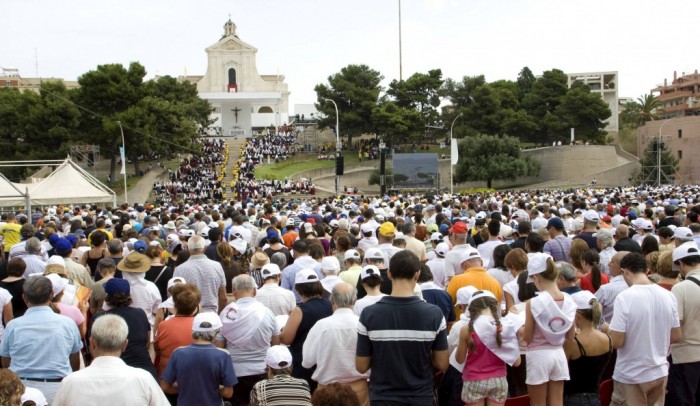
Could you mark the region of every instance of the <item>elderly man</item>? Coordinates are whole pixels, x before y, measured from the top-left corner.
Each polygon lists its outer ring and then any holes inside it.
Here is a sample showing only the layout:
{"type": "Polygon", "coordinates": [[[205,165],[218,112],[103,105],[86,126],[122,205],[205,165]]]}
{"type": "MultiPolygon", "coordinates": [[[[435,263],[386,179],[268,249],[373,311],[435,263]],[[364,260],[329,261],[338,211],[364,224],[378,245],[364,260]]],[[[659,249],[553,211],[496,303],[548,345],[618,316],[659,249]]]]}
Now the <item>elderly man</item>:
{"type": "Polygon", "coordinates": [[[190,252],[190,258],[185,262],[177,267],[173,276],[179,276],[198,287],[202,295],[201,302],[202,310],[209,312],[217,312],[224,309],[227,303],[226,290],[226,282],[223,269],[219,262],[210,260],[204,255],[205,245],[205,241],[203,237],[199,236],[194,236],[189,239],[188,244],[190,252]]]}
{"type": "MultiPolygon", "coordinates": [[[[9,259],[12,259],[16,257],[23,257],[29,255],[26,249],[26,241],[35,236],[35,229],[33,225],[29,223],[23,224],[20,230],[20,234],[22,241],[14,245],[10,251],[9,255],[9,259]]],[[[49,256],[46,250],[42,244],[40,257],[44,262],[48,261],[49,256]]]]}
{"type": "MultiPolygon", "coordinates": [[[[416,227],[414,222],[408,221],[401,226],[402,231],[407,238],[406,241],[406,249],[414,253],[418,257],[421,262],[427,262],[428,260],[425,244],[421,241],[415,238],[416,227]]],[[[387,258],[387,262],[388,264],[391,258],[387,258]]],[[[380,235],[382,231],[380,226],[380,235]]]]}
{"type": "Polygon", "coordinates": [[[24,275],[24,279],[28,279],[31,275],[38,274],[43,274],[44,271],[47,264],[42,258],[41,253],[42,247],[40,242],[36,237],[32,237],[23,242],[22,249],[26,254],[17,257],[22,257],[26,265],[24,275]]]}
{"type": "Polygon", "coordinates": [[[7,324],[3,338],[0,342],[0,356],[2,360],[2,367],[10,369],[18,375],[25,386],[37,388],[43,392],[50,404],[53,400],[62,379],[80,367],[80,350],[83,346],[77,324],[70,318],[54,313],[49,305],[53,296],[51,280],[42,276],[35,276],[25,282],[23,297],[29,307],[24,316],[14,319],[7,324]]]}
{"type": "Polygon", "coordinates": [[[89,342],[91,354],[95,357],[90,366],[82,370],[74,372],[63,379],[53,402],[54,406],[83,404],[88,400],[93,404],[110,404],[117,401],[122,404],[164,406],[170,405],[161,389],[150,373],[142,369],[127,366],[120,357],[127,345],[128,328],[124,319],[116,315],[106,315],[97,319],[92,326],[91,335],[89,342]]]}
{"type": "MultiPolygon", "coordinates": [[[[459,288],[467,286],[473,286],[480,290],[487,290],[495,295],[498,302],[500,303],[502,298],[502,289],[499,283],[495,278],[491,277],[483,267],[483,260],[477,250],[473,249],[471,251],[464,253],[461,259],[461,266],[463,273],[454,277],[449,283],[446,290],[450,295],[453,303],[456,303],[456,293],[459,288]]],[[[457,318],[461,314],[459,309],[457,309],[457,318]]]]}
{"type": "Polygon", "coordinates": [[[281,271],[278,265],[272,263],[264,265],[260,271],[261,278],[263,279],[263,286],[257,290],[256,299],[272,311],[276,316],[281,315],[289,315],[296,305],[296,300],[292,292],[279,286],[281,271]]]}
{"type": "Polygon", "coordinates": [[[612,258],[617,252],[613,247],[615,243],[614,236],[612,230],[606,229],[600,229],[596,236],[597,245],[599,250],[599,256],[600,260],[599,263],[600,271],[606,275],[610,275],[610,268],[609,266],[612,258]]]}
{"type": "Polygon", "coordinates": [[[195,342],[188,346],[178,348],[174,351],[162,376],[161,387],[166,394],[178,394],[178,403],[184,405],[222,405],[222,398],[230,398],[234,392],[233,388],[237,383],[236,375],[228,353],[224,350],[217,348],[213,343],[222,326],[221,318],[212,312],[204,312],[195,316],[192,327],[192,336],[195,342]]]}
{"type": "Polygon", "coordinates": [[[621,224],[617,227],[615,237],[618,239],[614,246],[614,249],[619,252],[624,251],[631,252],[635,252],[642,253],[641,246],[630,238],[629,237],[629,226],[621,224]]]}
{"type": "Polygon", "coordinates": [[[615,301],[616,298],[619,293],[628,288],[626,281],[624,280],[620,266],[620,262],[626,254],[630,253],[626,251],[622,251],[616,253],[612,258],[609,265],[610,274],[611,278],[608,284],[601,285],[599,289],[595,294],[598,301],[603,306],[602,320],[606,323],[610,323],[612,319],[615,301]]]}
{"type": "Polygon", "coordinates": [[[340,383],[349,385],[358,396],[361,405],[369,405],[367,380],[369,373],[359,373],[355,368],[355,349],[357,342],[357,324],[360,318],[352,312],[356,299],[356,290],[352,285],[342,282],[334,286],[331,297],[334,313],[329,317],[319,320],[310,330],[303,346],[303,366],[310,369],[317,366],[311,378],[319,383],[318,389],[333,383],[340,383]]]}
{"type": "Polygon", "coordinates": [[[467,226],[464,222],[458,221],[449,229],[449,241],[453,248],[445,255],[445,272],[447,284],[456,275],[462,274],[461,261],[462,255],[466,252],[471,252],[474,248],[467,244],[467,226]]]}
{"type": "Polygon", "coordinates": [[[280,345],[270,346],[264,359],[267,366],[267,379],[259,382],[256,384],[250,394],[251,406],[280,405],[311,406],[311,396],[308,383],[302,379],[293,378],[291,375],[292,355],[287,347],[280,345]]]}
{"type": "Polygon", "coordinates": [[[338,275],[340,268],[340,264],[338,260],[335,256],[329,256],[323,258],[321,262],[321,271],[324,279],[321,279],[321,283],[324,289],[324,297],[330,297],[333,287],[339,283],[343,282],[341,278],[338,275]]]}
{"type": "Polygon", "coordinates": [[[250,392],[254,385],[261,380],[265,379],[265,369],[264,358],[268,348],[279,343],[280,330],[276,323],[275,316],[272,311],[256,300],[256,282],[250,275],[244,274],[235,277],[232,282],[232,290],[235,301],[224,308],[220,315],[222,322],[222,329],[214,344],[221,348],[226,348],[230,355],[238,381],[234,389],[234,404],[248,404],[250,400],[250,392]]]}

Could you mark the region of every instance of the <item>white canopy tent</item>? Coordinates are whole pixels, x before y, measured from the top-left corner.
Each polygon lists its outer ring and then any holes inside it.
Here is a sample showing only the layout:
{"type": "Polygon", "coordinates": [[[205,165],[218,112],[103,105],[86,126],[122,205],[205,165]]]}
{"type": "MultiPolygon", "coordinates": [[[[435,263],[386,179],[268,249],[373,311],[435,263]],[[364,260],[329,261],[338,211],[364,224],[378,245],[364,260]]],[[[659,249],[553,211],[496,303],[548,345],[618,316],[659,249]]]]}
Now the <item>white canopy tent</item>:
{"type": "Polygon", "coordinates": [[[30,184],[19,184],[9,182],[4,176],[0,180],[0,207],[16,206],[25,204],[27,212],[31,209],[30,205],[80,204],[85,203],[112,202],[116,207],[116,194],[96,178],[81,168],[68,157],[46,178],[39,182],[30,184]],[[9,193],[14,189],[14,194],[2,193],[6,190],[9,193]],[[17,196],[18,192],[21,197],[19,202],[17,196]],[[20,190],[26,190],[23,195],[20,190]]]}

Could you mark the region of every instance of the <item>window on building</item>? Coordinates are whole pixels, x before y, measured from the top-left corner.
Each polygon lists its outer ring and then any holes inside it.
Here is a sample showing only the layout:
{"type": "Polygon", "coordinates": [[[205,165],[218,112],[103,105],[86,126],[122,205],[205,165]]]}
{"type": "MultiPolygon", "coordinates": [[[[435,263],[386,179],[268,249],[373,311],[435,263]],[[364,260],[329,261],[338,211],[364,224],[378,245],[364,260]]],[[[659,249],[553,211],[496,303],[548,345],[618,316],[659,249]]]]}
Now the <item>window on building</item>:
{"type": "Polygon", "coordinates": [[[678,129],[678,137],[679,139],[682,138],[682,129],[678,129]]]}
{"type": "Polygon", "coordinates": [[[682,150],[679,150],[678,153],[678,159],[682,159],[682,150]]]}
{"type": "Polygon", "coordinates": [[[7,87],[11,87],[12,84],[11,81],[6,80],[5,83],[5,85],[3,86],[7,87]]]}

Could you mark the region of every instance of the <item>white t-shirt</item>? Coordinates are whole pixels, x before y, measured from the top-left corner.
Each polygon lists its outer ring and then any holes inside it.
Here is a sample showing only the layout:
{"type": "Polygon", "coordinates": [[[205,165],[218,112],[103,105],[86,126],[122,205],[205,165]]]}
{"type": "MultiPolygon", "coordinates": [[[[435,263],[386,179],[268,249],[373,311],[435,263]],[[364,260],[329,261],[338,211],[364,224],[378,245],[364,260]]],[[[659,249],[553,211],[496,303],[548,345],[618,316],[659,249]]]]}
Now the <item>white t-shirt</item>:
{"type": "Polygon", "coordinates": [[[382,297],[386,296],[385,294],[381,294],[377,296],[366,296],[356,301],[353,311],[355,315],[360,316],[363,309],[378,302],[382,297]]]}
{"type": "Polygon", "coordinates": [[[494,263],[493,258],[493,252],[496,247],[504,243],[499,240],[495,240],[491,241],[487,241],[477,246],[477,249],[481,256],[484,264],[484,268],[488,267],[494,263]]]}
{"type": "MultiPolygon", "coordinates": [[[[503,285],[503,292],[506,293],[510,294],[510,295],[513,299],[513,304],[516,305],[520,303],[522,303],[521,302],[518,297],[519,290],[519,286],[516,279],[514,279],[509,282],[503,285]]],[[[508,310],[510,309],[505,309],[508,310]]]]}
{"type": "Polygon", "coordinates": [[[0,341],[2,340],[4,333],[4,329],[3,324],[5,324],[9,321],[1,320],[4,313],[4,308],[7,304],[11,302],[12,296],[9,291],[3,288],[0,288],[0,322],[0,337],[0,341]]]}
{"type": "Polygon", "coordinates": [[[625,339],[623,347],[618,350],[617,360],[613,377],[617,381],[627,384],[638,384],[648,382],[668,375],[668,364],[667,357],[669,350],[671,329],[680,327],[679,317],[676,298],[672,293],[654,284],[647,285],[633,285],[618,294],[615,300],[613,317],[610,326],[610,330],[625,333],[625,339]]]}

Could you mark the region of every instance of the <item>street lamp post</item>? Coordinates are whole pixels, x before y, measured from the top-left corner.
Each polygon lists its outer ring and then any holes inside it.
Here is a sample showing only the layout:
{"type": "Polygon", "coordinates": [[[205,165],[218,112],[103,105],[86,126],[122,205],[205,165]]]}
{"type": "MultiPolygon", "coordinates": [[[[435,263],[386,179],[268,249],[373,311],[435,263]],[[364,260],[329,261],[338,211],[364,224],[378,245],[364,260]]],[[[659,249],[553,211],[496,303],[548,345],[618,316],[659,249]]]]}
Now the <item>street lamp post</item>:
{"type": "Polygon", "coordinates": [[[450,146],[451,150],[450,163],[450,195],[453,195],[453,164],[452,159],[453,161],[452,153],[453,133],[453,129],[455,122],[464,114],[460,112],[453,120],[451,124],[450,131],[450,146]]]}
{"type": "Polygon", "coordinates": [[[128,204],[127,176],[126,165],[126,160],[125,141],[123,129],[121,121],[117,121],[120,128],[122,147],[121,159],[122,161],[122,168],[124,184],[124,192],[125,204],[129,205],[128,204]]]}
{"type": "Polygon", "coordinates": [[[386,145],[383,139],[380,139],[379,145],[380,155],[380,197],[383,198],[386,194],[386,149],[385,151],[386,145]]]}
{"type": "MultiPolygon", "coordinates": [[[[340,160],[341,149],[341,145],[339,137],[339,114],[338,107],[335,101],[331,99],[325,98],[323,100],[329,101],[334,104],[336,115],[336,168],[337,168],[339,158],[340,160]]],[[[335,186],[335,193],[336,197],[340,195],[339,191],[340,185],[340,176],[336,169],[335,186]]]]}

